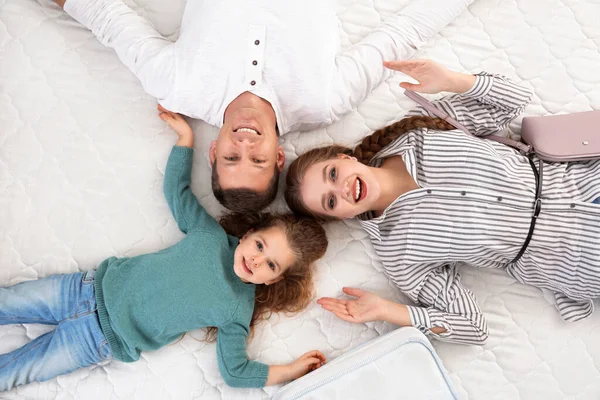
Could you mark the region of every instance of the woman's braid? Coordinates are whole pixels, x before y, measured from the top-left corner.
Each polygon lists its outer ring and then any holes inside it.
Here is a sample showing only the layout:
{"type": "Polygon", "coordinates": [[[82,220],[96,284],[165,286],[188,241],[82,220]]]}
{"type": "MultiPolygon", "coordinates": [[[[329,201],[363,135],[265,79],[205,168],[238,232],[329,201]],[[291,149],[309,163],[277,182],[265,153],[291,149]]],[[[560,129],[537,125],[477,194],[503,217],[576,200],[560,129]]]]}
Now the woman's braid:
{"type": "Polygon", "coordinates": [[[401,135],[411,130],[418,128],[427,128],[435,130],[451,130],[456,129],[454,126],[442,119],[425,116],[412,116],[403,119],[390,125],[380,129],[365,137],[361,143],[355,147],[353,154],[361,163],[368,165],[373,156],[396,139],[401,135]]]}

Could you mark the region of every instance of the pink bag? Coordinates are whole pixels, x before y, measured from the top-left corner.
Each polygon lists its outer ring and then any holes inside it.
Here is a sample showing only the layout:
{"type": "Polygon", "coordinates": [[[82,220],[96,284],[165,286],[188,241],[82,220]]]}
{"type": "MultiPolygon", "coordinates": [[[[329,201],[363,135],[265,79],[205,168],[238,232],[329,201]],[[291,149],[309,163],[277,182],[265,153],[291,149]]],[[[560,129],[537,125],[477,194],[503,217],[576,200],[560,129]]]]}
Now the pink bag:
{"type": "Polygon", "coordinates": [[[600,111],[588,111],[569,114],[537,117],[524,117],[522,123],[522,140],[530,144],[534,153],[541,159],[548,161],[563,162],[595,159],[600,158],[600,111]]]}
{"type": "MultiPolygon", "coordinates": [[[[489,135],[482,138],[496,141],[517,149],[524,155],[535,153],[542,161],[559,162],[578,161],[594,159],[600,159],[600,111],[589,111],[569,114],[549,116],[527,117],[523,118],[521,137],[524,143],[496,135],[489,135]]],[[[406,90],[405,95],[421,105],[427,110],[468,134],[472,134],[457,121],[435,106],[425,98],[414,92],[406,90]]]]}

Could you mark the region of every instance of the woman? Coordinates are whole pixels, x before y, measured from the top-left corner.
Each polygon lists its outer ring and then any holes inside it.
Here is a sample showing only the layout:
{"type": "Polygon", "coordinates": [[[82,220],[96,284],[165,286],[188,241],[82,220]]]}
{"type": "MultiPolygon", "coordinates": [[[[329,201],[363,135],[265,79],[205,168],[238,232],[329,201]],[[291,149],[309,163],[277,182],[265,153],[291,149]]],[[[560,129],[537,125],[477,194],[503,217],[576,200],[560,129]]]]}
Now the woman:
{"type": "MultiPolygon", "coordinates": [[[[363,322],[381,319],[404,326],[415,326],[429,336],[448,341],[483,344],[487,338],[487,325],[473,295],[461,282],[455,263],[465,262],[478,267],[503,268],[518,281],[553,291],[556,295],[557,307],[563,319],[573,322],[588,316],[594,311],[591,299],[600,297],[600,247],[596,244],[600,231],[600,208],[595,201],[600,195],[600,162],[544,163],[541,201],[543,205],[529,245],[524,249],[536,202],[536,173],[531,166],[539,161],[535,156],[530,160],[515,150],[499,143],[467,135],[443,120],[430,117],[421,107],[409,112],[410,117],[378,131],[367,138],[353,151],[340,145],[314,149],[300,156],[290,167],[287,178],[286,200],[294,211],[324,219],[357,218],[369,235],[388,275],[417,305],[411,306],[391,303],[363,290],[347,288],[343,292],[357,298],[352,300],[322,298],[319,303],[345,321],[363,322]]],[[[521,113],[532,97],[531,91],[500,76],[483,73],[476,76],[453,72],[431,61],[414,60],[388,63],[390,67],[416,78],[418,85],[402,83],[400,87],[426,93],[450,92],[457,93],[434,102],[477,137],[499,132],[521,113]]]]}

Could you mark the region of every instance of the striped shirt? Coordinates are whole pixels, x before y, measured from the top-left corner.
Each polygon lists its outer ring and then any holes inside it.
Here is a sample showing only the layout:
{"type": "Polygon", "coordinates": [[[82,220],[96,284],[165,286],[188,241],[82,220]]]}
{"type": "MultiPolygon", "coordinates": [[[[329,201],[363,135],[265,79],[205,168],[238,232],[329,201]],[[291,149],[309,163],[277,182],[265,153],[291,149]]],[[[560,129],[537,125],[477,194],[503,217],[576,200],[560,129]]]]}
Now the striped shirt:
{"type": "MultiPolygon", "coordinates": [[[[470,136],[460,131],[438,131],[416,129],[400,137],[376,155],[371,164],[378,168],[386,157],[401,154],[409,172],[420,188],[399,196],[377,219],[370,212],[359,216],[360,223],[368,233],[388,275],[418,306],[407,306],[412,324],[428,336],[443,340],[467,343],[483,344],[487,338],[487,325],[472,292],[461,283],[456,264],[462,262],[484,268],[504,268],[519,282],[554,291],[557,308],[564,320],[575,321],[589,316],[594,311],[591,299],[600,297],[600,206],[591,202],[600,196],[600,161],[544,164],[542,207],[531,242],[519,262],[508,265],[520,250],[527,236],[535,202],[535,178],[527,158],[508,146],[492,141],[470,136]],[[440,334],[431,333],[431,327],[443,327],[447,332],[440,334]]],[[[474,87],[464,94],[448,96],[433,102],[476,135],[482,136],[502,131],[531,101],[532,92],[500,76],[483,73],[477,76],[474,87]]],[[[430,115],[420,106],[408,115],[430,115]]]]}

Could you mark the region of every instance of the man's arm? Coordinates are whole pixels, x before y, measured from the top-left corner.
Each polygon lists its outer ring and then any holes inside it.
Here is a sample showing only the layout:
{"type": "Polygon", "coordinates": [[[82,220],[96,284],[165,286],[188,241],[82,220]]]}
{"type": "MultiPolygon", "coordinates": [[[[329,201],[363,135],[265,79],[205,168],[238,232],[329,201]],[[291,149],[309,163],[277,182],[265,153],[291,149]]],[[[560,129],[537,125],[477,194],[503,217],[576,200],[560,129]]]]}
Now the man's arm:
{"type": "Polygon", "coordinates": [[[336,64],[331,89],[331,116],[334,121],[358,106],[375,88],[392,74],[382,63],[385,61],[408,59],[414,54],[416,50],[432,38],[444,27],[462,13],[473,0],[414,0],[396,14],[388,18],[377,28],[361,41],[336,57],[336,64]]]}
{"type": "Polygon", "coordinates": [[[83,25],[92,31],[101,43],[114,49],[120,59],[137,77],[141,82],[146,92],[155,97],[163,104],[170,107],[167,97],[174,85],[174,47],[173,43],[158,33],[149,22],[119,0],[54,0],[58,5],[64,8],[66,12],[83,25]]]}

